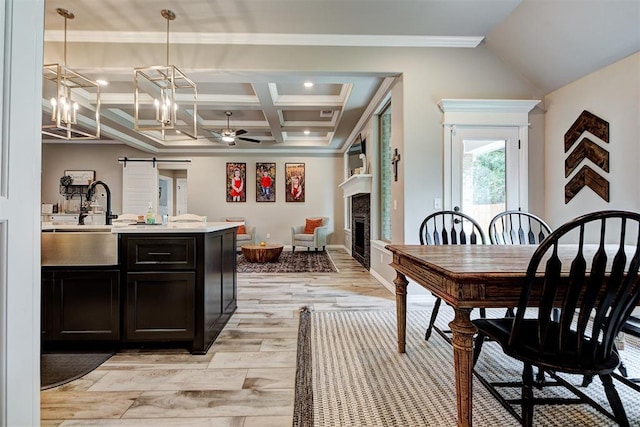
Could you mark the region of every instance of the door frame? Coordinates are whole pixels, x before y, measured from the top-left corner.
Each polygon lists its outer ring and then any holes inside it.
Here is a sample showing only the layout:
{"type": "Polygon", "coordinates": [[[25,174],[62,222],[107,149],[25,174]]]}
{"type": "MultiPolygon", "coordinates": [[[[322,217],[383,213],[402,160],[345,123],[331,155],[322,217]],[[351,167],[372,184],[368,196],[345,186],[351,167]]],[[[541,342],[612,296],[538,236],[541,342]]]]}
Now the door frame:
{"type": "MultiPolygon", "coordinates": [[[[161,188],[160,183],[162,180],[167,182],[166,188],[168,189],[167,200],[167,215],[172,216],[174,215],[173,191],[174,189],[174,181],[173,177],[172,177],[158,173],[158,180],[159,184],[158,187],[161,188]]],[[[160,201],[158,201],[158,212],[162,214],[160,207],[160,201]]]]}
{"type": "Polygon", "coordinates": [[[41,161],[42,80],[45,0],[0,0],[0,22],[5,30],[0,33],[0,137],[0,314],[0,412],[0,426],[27,425],[40,425],[40,360],[41,308],[40,233],[41,161]]]}
{"type": "Polygon", "coordinates": [[[516,128],[519,140],[518,169],[518,205],[523,210],[528,210],[528,129],[529,125],[528,114],[541,100],[495,100],[443,99],[437,104],[443,115],[443,209],[452,209],[453,157],[453,146],[457,127],[494,128],[516,128]]]}

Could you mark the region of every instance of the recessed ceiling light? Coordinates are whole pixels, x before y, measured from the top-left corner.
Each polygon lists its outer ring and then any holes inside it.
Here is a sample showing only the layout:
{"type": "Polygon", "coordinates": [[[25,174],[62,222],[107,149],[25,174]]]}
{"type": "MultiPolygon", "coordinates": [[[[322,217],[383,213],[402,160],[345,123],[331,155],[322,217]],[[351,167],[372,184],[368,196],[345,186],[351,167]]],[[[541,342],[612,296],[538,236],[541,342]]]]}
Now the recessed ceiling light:
{"type": "Polygon", "coordinates": [[[310,81],[308,81],[304,83],[304,86],[308,88],[310,88],[314,86],[314,83],[310,81]]]}
{"type": "Polygon", "coordinates": [[[101,79],[97,79],[96,82],[97,83],[101,86],[106,86],[110,83],[108,81],[101,79]]]}
{"type": "Polygon", "coordinates": [[[307,135],[311,134],[310,133],[310,130],[304,130],[304,134],[307,135]]]}

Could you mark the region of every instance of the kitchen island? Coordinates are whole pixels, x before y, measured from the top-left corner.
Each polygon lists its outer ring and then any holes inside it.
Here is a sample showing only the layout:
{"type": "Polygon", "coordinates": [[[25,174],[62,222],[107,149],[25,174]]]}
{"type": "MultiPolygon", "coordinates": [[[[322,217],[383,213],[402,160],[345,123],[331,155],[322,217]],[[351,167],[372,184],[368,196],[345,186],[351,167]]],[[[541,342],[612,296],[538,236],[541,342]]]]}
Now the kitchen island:
{"type": "Polygon", "coordinates": [[[237,285],[236,268],[236,223],[210,222],[206,223],[171,223],[164,225],[125,225],[103,226],[43,225],[42,252],[43,346],[79,348],[99,344],[126,347],[151,347],[156,345],[185,346],[194,354],[205,354],[236,308],[237,285]]]}

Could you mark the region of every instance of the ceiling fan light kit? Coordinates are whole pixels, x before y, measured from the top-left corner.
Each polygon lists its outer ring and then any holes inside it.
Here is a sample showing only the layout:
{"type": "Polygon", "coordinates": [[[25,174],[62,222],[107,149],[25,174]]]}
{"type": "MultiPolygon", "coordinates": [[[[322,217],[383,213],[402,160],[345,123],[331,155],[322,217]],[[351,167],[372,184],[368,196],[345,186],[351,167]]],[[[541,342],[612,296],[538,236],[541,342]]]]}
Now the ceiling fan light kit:
{"type": "Polygon", "coordinates": [[[163,9],[160,14],[167,20],[166,65],[134,68],[134,129],[139,132],[147,132],[157,136],[163,140],[176,135],[197,139],[197,85],[174,65],[169,65],[169,23],[177,17],[171,10],[163,9]]]}
{"type": "Polygon", "coordinates": [[[100,84],[72,70],[66,66],[67,38],[67,20],[76,18],[74,14],[66,9],[58,8],[57,13],[64,18],[64,27],[63,62],[56,64],[46,64],[43,68],[43,92],[50,101],[43,104],[44,110],[50,113],[50,121],[43,120],[42,134],[56,138],[68,140],[87,140],[100,138],[100,84]],[[82,109],[90,110],[94,114],[95,120],[85,119],[82,123],[78,123],[78,117],[89,117],[93,115],[80,111],[82,109]]]}
{"type": "Polygon", "coordinates": [[[220,130],[220,132],[218,133],[212,131],[212,133],[230,146],[236,145],[236,137],[240,140],[256,143],[260,143],[262,141],[255,139],[243,137],[239,136],[248,132],[243,129],[234,130],[230,126],[230,118],[232,115],[232,111],[225,111],[225,115],[227,118],[227,127],[220,130]]]}

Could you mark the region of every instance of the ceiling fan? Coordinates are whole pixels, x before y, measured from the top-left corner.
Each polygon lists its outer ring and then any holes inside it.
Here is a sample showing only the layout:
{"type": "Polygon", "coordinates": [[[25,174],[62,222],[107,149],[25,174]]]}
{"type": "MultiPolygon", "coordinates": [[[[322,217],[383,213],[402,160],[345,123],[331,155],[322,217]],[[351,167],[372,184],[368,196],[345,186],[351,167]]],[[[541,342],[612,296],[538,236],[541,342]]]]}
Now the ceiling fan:
{"type": "Polygon", "coordinates": [[[235,145],[236,138],[243,141],[251,142],[256,143],[260,143],[260,140],[244,137],[239,136],[248,132],[243,129],[234,130],[230,126],[230,118],[232,115],[232,111],[224,111],[227,118],[227,127],[222,129],[218,132],[211,131],[215,136],[225,142],[229,145],[235,145]]]}

